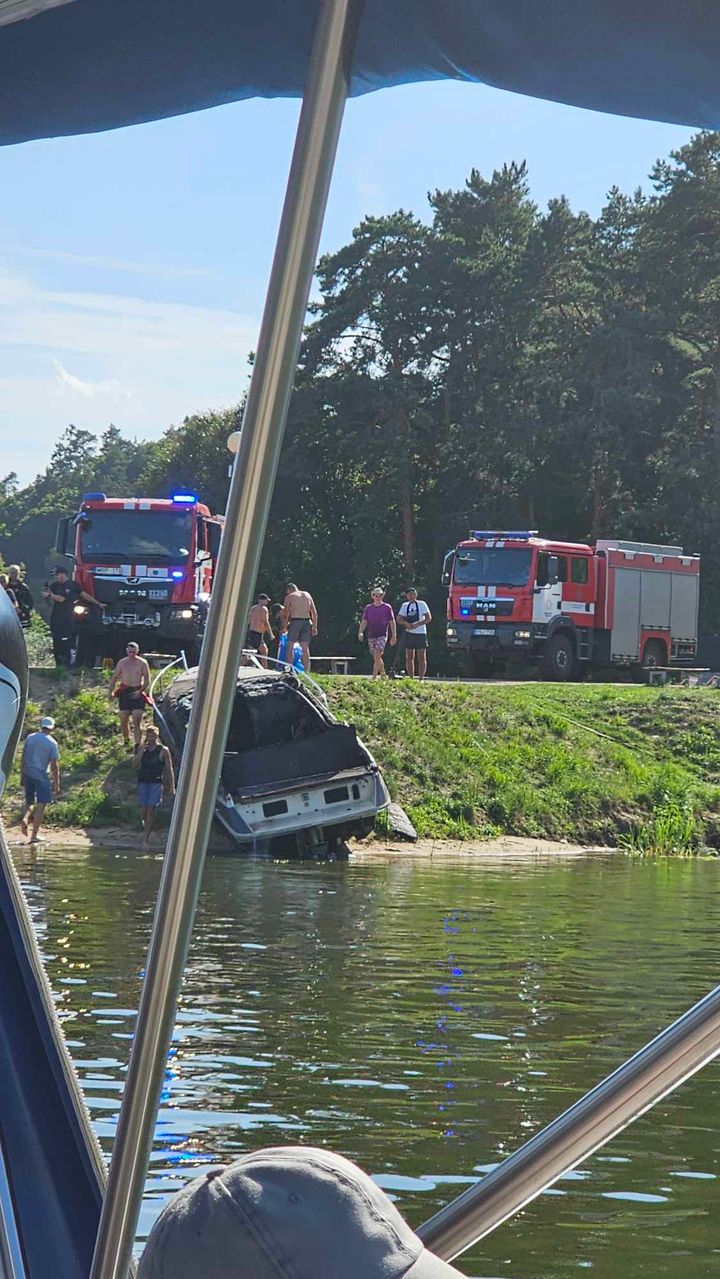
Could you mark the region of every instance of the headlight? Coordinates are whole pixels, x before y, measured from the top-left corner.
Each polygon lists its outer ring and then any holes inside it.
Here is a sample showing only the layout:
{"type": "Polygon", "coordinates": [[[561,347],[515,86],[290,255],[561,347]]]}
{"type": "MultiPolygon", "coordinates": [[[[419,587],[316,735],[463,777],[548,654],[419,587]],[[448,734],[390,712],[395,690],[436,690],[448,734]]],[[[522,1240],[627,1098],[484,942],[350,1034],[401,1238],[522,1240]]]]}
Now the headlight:
{"type": "Polygon", "coordinates": [[[516,630],[514,633],[516,639],[531,639],[531,630],[516,630]]]}
{"type": "Polygon", "coordinates": [[[446,632],[447,636],[457,636],[457,628],[453,626],[448,626],[446,632]]]}
{"type": "Polygon", "coordinates": [[[87,612],[87,608],[80,604],[76,604],[73,609],[74,615],[79,616],[84,616],[87,612]]]}
{"type": "Polygon", "coordinates": [[[191,620],[193,616],[193,609],[187,608],[179,611],[179,615],[182,620],[191,620]]]}

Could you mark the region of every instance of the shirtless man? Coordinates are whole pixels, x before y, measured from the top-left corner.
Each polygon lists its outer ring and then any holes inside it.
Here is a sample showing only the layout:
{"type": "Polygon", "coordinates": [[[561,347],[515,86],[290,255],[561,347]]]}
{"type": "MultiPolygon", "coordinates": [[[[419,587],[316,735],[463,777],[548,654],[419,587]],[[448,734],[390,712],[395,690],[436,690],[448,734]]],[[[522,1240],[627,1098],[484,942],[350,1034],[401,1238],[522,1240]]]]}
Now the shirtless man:
{"type": "Polygon", "coordinates": [[[281,613],[282,627],[287,633],[287,645],[286,656],[288,663],[292,661],[293,646],[297,642],[301,644],[304,670],[310,672],[310,638],[318,635],[318,617],[314,600],[308,592],[299,589],[295,583],[288,583],[281,613]]]}
{"type": "Polygon", "coordinates": [[[143,695],[150,685],[150,671],[147,661],[139,656],[139,645],[134,642],[128,642],[126,649],[127,656],[118,662],[109,685],[109,700],[112,701],[117,686],[117,693],[120,716],[120,728],[124,744],[132,748],[129,733],[129,723],[132,716],[134,743],[135,749],[140,748],[142,733],[142,718],[146,703],[143,695]]]}
{"type": "Polygon", "coordinates": [[[245,647],[258,652],[263,666],[267,667],[268,648],[265,642],[265,636],[269,635],[270,639],[274,640],[274,634],[271,626],[268,608],[270,597],[265,594],[260,594],[256,603],[249,609],[245,647]]]}

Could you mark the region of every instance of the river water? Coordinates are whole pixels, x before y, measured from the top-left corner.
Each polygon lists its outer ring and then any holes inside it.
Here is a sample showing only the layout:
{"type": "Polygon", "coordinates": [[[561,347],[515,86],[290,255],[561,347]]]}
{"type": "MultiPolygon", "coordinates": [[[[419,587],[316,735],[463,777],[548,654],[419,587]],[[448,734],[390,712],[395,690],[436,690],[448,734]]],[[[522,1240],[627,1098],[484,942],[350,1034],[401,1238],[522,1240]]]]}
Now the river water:
{"type": "MultiPolygon", "coordinates": [[[[648,861],[596,856],[553,860],[400,860],[327,865],[273,864],[217,856],[207,866],[141,1221],[142,1237],[168,1196],[207,1165],[263,1145],[301,1142],[329,1145],[364,1164],[415,1225],[491,1167],[715,984],[720,970],[720,863],[698,860],[648,861]]],[[[599,1277],[699,1279],[720,1268],[719,1066],[712,1066],[457,1263],[468,1276],[552,1279],[589,1268],[599,1277]]],[[[157,856],[62,850],[19,863],[68,1039],[102,1145],[111,1148],[160,868],[157,856]]]]}

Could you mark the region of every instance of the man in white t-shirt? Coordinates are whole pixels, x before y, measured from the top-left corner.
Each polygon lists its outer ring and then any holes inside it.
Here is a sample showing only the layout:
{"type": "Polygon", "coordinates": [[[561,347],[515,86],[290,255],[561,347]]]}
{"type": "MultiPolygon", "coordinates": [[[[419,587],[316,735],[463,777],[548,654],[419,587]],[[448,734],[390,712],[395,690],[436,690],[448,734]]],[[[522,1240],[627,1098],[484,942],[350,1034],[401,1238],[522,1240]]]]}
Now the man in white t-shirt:
{"type": "Polygon", "coordinates": [[[417,677],[422,680],[426,675],[428,642],[427,625],[432,619],[430,611],[426,603],[419,599],[416,588],[412,587],[406,591],[406,600],[401,606],[397,616],[397,623],[405,632],[405,650],[407,673],[412,678],[415,673],[415,658],[417,653],[417,677]]]}

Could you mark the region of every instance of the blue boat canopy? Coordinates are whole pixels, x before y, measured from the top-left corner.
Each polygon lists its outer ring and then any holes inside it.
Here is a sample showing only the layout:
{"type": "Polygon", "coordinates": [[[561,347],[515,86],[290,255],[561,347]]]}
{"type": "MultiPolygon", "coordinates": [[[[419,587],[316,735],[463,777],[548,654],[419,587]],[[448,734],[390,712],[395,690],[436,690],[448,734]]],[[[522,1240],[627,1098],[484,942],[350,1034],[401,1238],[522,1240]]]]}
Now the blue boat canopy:
{"type": "MultiPolygon", "coordinates": [[[[297,96],[302,94],[318,0],[0,0],[0,143],[97,131],[183,113],[254,96],[297,96]]],[[[351,93],[359,94],[402,83],[447,78],[465,79],[596,110],[711,128],[720,127],[720,12],[717,0],[366,0],[354,61],[351,93]]]]}

